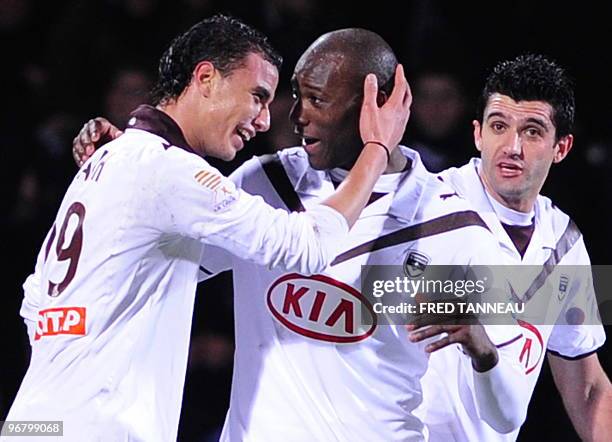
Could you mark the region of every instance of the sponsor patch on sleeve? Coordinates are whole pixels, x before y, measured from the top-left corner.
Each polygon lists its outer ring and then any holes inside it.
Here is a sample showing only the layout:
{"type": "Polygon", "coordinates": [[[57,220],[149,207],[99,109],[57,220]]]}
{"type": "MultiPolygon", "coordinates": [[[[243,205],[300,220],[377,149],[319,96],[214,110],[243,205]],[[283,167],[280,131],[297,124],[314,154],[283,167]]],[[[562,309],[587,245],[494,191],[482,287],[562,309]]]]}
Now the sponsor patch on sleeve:
{"type": "Polygon", "coordinates": [[[39,311],[35,336],[34,340],[38,340],[45,336],[68,335],[86,335],[86,307],[58,307],[39,311]]]}
{"type": "Polygon", "coordinates": [[[215,171],[201,170],[194,175],[195,180],[204,187],[214,191],[220,187],[225,177],[215,171]]]}
{"type": "Polygon", "coordinates": [[[233,182],[217,172],[208,170],[200,170],[193,176],[197,183],[213,192],[213,210],[216,212],[226,209],[238,200],[239,193],[236,188],[233,182]]]}

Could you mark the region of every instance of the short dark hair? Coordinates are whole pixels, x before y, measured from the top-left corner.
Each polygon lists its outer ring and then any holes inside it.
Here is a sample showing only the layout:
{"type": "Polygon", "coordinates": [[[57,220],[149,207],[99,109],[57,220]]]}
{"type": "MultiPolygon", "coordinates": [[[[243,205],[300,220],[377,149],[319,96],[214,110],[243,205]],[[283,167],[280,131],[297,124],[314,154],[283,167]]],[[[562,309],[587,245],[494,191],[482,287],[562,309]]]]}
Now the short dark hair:
{"type": "Polygon", "coordinates": [[[552,120],[556,129],[556,138],[558,139],[571,133],[574,125],[575,103],[573,85],[565,70],[556,63],[542,55],[536,54],[527,54],[519,56],[512,60],[503,61],[497,64],[487,79],[477,107],[477,118],[482,123],[484,115],[484,110],[491,95],[497,93],[508,96],[516,101],[541,101],[549,103],[553,110],[552,120]]]}
{"type": "Polygon", "coordinates": [[[194,69],[198,63],[204,60],[210,61],[223,75],[227,75],[237,68],[244,66],[246,57],[252,53],[257,53],[280,70],[282,63],[282,57],[272,46],[265,35],[236,18],[219,14],[205,19],[174,39],[159,61],[158,76],[157,82],[152,91],[152,100],[155,105],[177,98],[190,83],[194,69]]]}

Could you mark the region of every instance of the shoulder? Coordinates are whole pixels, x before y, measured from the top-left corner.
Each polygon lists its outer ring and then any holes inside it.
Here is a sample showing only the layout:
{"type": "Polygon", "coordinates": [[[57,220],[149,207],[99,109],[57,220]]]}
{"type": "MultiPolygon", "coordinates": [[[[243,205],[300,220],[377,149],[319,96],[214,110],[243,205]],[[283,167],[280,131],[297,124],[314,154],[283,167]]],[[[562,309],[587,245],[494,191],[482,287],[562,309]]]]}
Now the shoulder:
{"type": "Polygon", "coordinates": [[[470,201],[463,196],[458,190],[443,180],[439,176],[431,174],[423,190],[422,202],[419,211],[422,217],[428,218],[433,217],[446,215],[461,212],[472,212],[476,215],[476,211],[470,201]]]}
{"type": "Polygon", "coordinates": [[[551,199],[542,195],[538,195],[536,202],[537,215],[543,224],[549,227],[554,233],[555,239],[559,239],[563,235],[572,232],[576,235],[582,235],[576,223],[572,220],[570,216],[563,211],[551,201],[551,199]]]}
{"type": "Polygon", "coordinates": [[[492,265],[500,263],[497,241],[485,221],[468,200],[459,195],[455,190],[447,184],[440,181],[434,175],[428,182],[426,189],[423,194],[419,208],[415,216],[414,222],[419,225],[419,230],[428,232],[426,242],[442,253],[444,258],[440,263],[462,265],[492,265]]]}
{"type": "Polygon", "coordinates": [[[411,198],[404,198],[403,202],[417,205],[414,214],[414,222],[420,223],[429,222],[443,222],[450,221],[455,228],[473,226],[488,232],[486,225],[474,208],[473,204],[452,186],[442,177],[427,170],[416,153],[411,159],[413,164],[404,192],[409,194],[411,198]]]}
{"type": "Polygon", "coordinates": [[[470,162],[460,167],[451,167],[437,174],[438,179],[450,186],[462,196],[467,197],[470,195],[470,190],[474,191],[473,186],[480,185],[477,169],[480,160],[474,157],[470,162]]]}
{"type": "Polygon", "coordinates": [[[306,153],[299,147],[293,147],[284,149],[275,153],[258,156],[253,157],[241,165],[230,177],[239,187],[260,187],[262,179],[269,180],[279,174],[287,175],[294,184],[304,172],[305,173],[308,167],[308,161],[306,153]]]}
{"type": "Polygon", "coordinates": [[[420,225],[418,229],[429,231],[428,235],[436,246],[445,249],[445,263],[456,263],[473,264],[477,262],[490,264],[498,262],[496,252],[497,242],[485,222],[469,201],[464,198],[447,184],[439,180],[437,176],[432,175],[425,186],[419,207],[415,215],[414,222],[420,225]]]}
{"type": "Polygon", "coordinates": [[[126,157],[130,157],[133,161],[137,161],[139,166],[154,166],[157,172],[167,174],[172,170],[184,168],[199,167],[209,169],[214,169],[204,158],[192,151],[179,147],[173,145],[166,140],[154,134],[138,129],[127,129],[123,135],[107,145],[112,147],[117,154],[126,157]]]}
{"type": "Polygon", "coordinates": [[[536,211],[537,225],[539,224],[542,229],[548,230],[552,236],[550,240],[554,245],[556,251],[555,256],[562,261],[563,264],[577,264],[586,265],[590,264],[590,258],[584,240],[582,233],[577,225],[572,218],[555,205],[549,198],[539,195],[536,202],[536,211]]]}

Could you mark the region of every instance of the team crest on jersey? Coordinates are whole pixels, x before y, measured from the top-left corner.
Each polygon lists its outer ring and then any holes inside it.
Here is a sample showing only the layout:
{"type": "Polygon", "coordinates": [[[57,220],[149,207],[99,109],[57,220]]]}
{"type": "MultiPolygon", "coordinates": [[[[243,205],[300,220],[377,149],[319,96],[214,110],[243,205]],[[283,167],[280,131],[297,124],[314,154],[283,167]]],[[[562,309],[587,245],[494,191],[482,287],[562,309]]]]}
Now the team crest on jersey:
{"type": "Polygon", "coordinates": [[[557,298],[558,297],[559,301],[561,301],[565,298],[569,284],[569,277],[564,274],[560,276],[557,298]]]}
{"type": "Polygon", "coordinates": [[[305,276],[293,273],[284,275],[275,281],[270,287],[267,293],[267,306],[273,317],[284,327],[303,336],[316,340],[337,343],[353,343],[361,341],[369,337],[375,331],[377,320],[371,304],[359,291],[344,283],[327,276],[321,275],[305,276]]]}
{"type": "Polygon", "coordinates": [[[416,251],[412,250],[408,250],[406,258],[403,265],[404,271],[407,276],[414,278],[421,276],[424,272],[430,260],[428,256],[423,253],[416,251]]]}

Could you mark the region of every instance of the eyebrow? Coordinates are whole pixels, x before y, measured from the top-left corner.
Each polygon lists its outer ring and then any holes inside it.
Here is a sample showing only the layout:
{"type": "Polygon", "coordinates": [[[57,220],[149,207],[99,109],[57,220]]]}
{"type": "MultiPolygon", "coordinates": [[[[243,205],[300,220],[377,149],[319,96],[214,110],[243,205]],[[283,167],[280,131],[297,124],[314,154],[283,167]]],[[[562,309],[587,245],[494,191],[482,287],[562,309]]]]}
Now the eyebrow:
{"type": "Polygon", "coordinates": [[[254,88],[254,92],[259,95],[261,95],[264,100],[267,101],[270,99],[271,95],[270,91],[267,89],[261,86],[258,86],[254,88]]]}
{"type": "Polygon", "coordinates": [[[487,121],[495,117],[508,118],[508,116],[504,114],[505,113],[499,111],[495,111],[487,115],[485,120],[487,121]]]}
{"type": "MultiPolygon", "coordinates": [[[[549,127],[546,123],[546,122],[539,118],[531,117],[529,118],[528,118],[526,122],[529,123],[535,124],[542,127],[544,129],[548,131],[549,127]]],[[[505,118],[509,118],[507,115],[500,111],[496,111],[491,113],[486,117],[486,121],[488,121],[492,118],[496,117],[505,118]]]]}
{"type": "Polygon", "coordinates": [[[532,117],[527,119],[527,123],[532,123],[537,125],[540,126],[547,131],[549,128],[549,126],[542,120],[538,118],[534,118],[532,117]]]}

